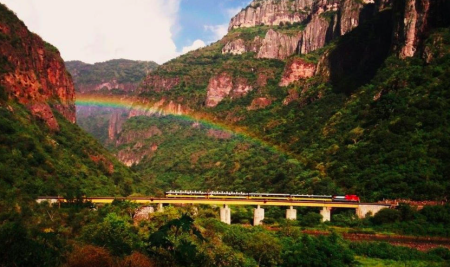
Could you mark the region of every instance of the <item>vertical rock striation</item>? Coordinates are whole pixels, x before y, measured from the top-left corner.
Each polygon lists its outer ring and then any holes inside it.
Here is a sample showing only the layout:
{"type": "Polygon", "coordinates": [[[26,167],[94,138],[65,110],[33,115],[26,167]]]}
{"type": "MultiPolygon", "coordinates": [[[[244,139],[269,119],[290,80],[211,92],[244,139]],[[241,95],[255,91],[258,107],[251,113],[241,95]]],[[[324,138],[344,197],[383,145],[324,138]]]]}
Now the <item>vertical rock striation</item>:
{"type": "Polygon", "coordinates": [[[286,23],[288,22],[292,24],[301,22],[307,19],[311,5],[315,1],[311,0],[255,0],[247,7],[240,12],[234,17],[232,18],[229,26],[229,30],[242,27],[251,27],[263,25],[280,25],[281,22],[286,23]]]}
{"type": "Polygon", "coordinates": [[[299,36],[290,36],[283,34],[277,32],[272,29],[270,29],[266,34],[258,53],[256,58],[260,58],[279,59],[283,60],[296,52],[299,36]]]}

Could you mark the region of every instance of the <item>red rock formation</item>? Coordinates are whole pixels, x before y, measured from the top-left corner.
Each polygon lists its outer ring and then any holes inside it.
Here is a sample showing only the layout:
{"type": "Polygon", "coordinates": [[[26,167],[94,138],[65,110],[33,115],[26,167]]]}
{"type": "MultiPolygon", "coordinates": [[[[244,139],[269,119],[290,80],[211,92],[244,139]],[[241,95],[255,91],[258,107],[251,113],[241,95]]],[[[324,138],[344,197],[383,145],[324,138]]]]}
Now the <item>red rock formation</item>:
{"type": "Polygon", "coordinates": [[[111,162],[102,155],[89,155],[90,159],[97,164],[101,164],[105,167],[109,174],[115,173],[114,172],[114,166],[112,162],[111,162]]]}
{"type": "Polygon", "coordinates": [[[256,98],[254,99],[249,107],[247,107],[247,110],[253,110],[262,109],[272,104],[272,100],[268,98],[262,97],[258,98],[256,98]]]}
{"type": "Polygon", "coordinates": [[[298,99],[299,98],[299,94],[296,89],[289,89],[288,91],[288,95],[283,101],[283,105],[287,105],[292,102],[298,99]]]}
{"type": "Polygon", "coordinates": [[[301,79],[306,79],[311,77],[314,76],[316,68],[316,64],[308,63],[301,59],[297,58],[296,58],[286,65],[283,76],[279,84],[281,86],[286,86],[290,84],[295,81],[297,81],[301,79]]]}
{"type": "Polygon", "coordinates": [[[235,81],[233,89],[230,95],[231,95],[232,98],[235,98],[244,96],[253,89],[248,83],[247,79],[243,78],[236,78],[235,81]]]}
{"type": "Polygon", "coordinates": [[[8,21],[4,18],[0,17],[0,34],[3,36],[0,39],[0,55],[3,59],[2,66],[3,70],[0,74],[0,85],[4,87],[9,97],[14,99],[30,108],[32,114],[45,121],[51,130],[58,130],[59,127],[51,109],[52,107],[59,111],[66,119],[73,123],[75,122],[74,87],[70,76],[66,71],[64,64],[56,48],[45,42],[38,36],[28,31],[27,27],[18,19],[14,22],[8,21]]]}
{"type": "Polygon", "coordinates": [[[228,96],[231,91],[233,87],[232,76],[225,72],[224,72],[216,76],[211,78],[208,85],[207,89],[207,93],[206,106],[209,107],[214,107],[226,97],[228,96]]]}
{"type": "Polygon", "coordinates": [[[233,83],[233,78],[228,72],[223,72],[218,75],[211,78],[207,88],[207,92],[206,107],[214,107],[223,100],[226,96],[236,97],[240,97],[246,95],[249,91],[253,90],[253,87],[249,85],[247,80],[243,78],[237,78],[233,83]]]}

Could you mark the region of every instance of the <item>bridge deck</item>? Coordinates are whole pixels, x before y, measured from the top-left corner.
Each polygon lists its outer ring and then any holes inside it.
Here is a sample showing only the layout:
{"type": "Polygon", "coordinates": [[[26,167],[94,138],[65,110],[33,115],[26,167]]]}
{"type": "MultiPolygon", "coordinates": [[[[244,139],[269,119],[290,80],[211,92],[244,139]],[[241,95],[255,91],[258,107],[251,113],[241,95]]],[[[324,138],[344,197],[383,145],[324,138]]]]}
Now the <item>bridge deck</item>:
{"type": "MultiPolygon", "coordinates": [[[[91,201],[92,203],[103,204],[112,203],[115,199],[120,200],[126,200],[143,204],[195,204],[218,205],[251,205],[258,206],[256,205],[265,206],[290,206],[319,207],[342,208],[357,208],[361,205],[372,205],[389,207],[391,205],[385,204],[387,205],[376,203],[366,203],[344,202],[318,201],[300,201],[278,200],[268,200],[260,199],[262,200],[248,199],[205,199],[183,198],[162,198],[140,197],[127,197],[129,198],[120,197],[116,198],[112,197],[93,197],[84,199],[87,201],[91,201]]],[[[37,201],[62,202],[66,202],[65,198],[55,197],[39,197],[37,201]]]]}

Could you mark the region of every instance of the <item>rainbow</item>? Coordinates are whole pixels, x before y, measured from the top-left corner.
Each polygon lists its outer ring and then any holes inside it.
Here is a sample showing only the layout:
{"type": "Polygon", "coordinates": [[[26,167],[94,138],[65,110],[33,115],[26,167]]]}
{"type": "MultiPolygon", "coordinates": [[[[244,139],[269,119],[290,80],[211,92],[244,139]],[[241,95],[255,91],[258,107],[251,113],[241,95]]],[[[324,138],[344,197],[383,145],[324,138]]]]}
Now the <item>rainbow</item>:
{"type": "Polygon", "coordinates": [[[250,134],[243,128],[233,127],[214,121],[206,113],[202,113],[191,111],[187,112],[180,109],[175,110],[169,107],[171,105],[163,105],[165,104],[163,100],[155,103],[150,103],[143,99],[127,96],[114,96],[110,95],[106,96],[80,94],[82,95],[77,95],[75,103],[77,107],[101,107],[108,108],[127,109],[137,111],[137,114],[144,114],[149,115],[153,114],[164,115],[171,115],[175,116],[181,120],[188,121],[194,123],[199,123],[208,127],[230,133],[234,136],[263,147],[274,153],[283,155],[289,158],[298,158],[277,146],[272,145],[250,134]]]}

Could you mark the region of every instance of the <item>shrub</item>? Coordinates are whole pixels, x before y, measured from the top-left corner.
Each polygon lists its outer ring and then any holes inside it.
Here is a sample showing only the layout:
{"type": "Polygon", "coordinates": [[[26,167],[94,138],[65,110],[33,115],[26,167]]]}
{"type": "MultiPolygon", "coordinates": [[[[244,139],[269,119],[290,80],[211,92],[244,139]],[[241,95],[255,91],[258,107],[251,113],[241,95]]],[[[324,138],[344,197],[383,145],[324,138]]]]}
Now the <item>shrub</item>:
{"type": "Polygon", "coordinates": [[[372,219],[372,222],[376,225],[386,224],[391,223],[399,222],[401,218],[401,214],[398,210],[392,209],[383,209],[376,213],[375,215],[372,219]]]}
{"type": "Polygon", "coordinates": [[[67,267],[111,267],[113,264],[113,260],[111,256],[108,251],[104,248],[96,246],[88,245],[80,247],[76,247],[69,255],[67,262],[67,267]]]}

